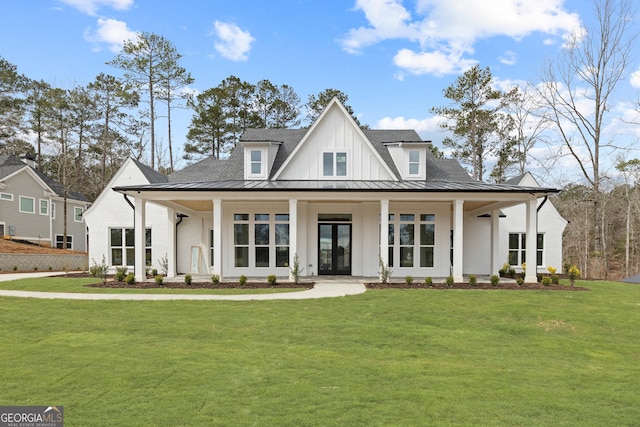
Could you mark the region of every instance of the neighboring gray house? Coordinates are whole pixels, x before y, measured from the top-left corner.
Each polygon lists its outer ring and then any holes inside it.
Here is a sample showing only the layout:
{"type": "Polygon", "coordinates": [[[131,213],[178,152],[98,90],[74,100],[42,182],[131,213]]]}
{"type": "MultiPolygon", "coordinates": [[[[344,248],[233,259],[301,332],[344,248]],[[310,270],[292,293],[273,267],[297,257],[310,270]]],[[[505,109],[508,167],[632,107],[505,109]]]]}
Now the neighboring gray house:
{"type": "MultiPolygon", "coordinates": [[[[362,130],[340,103],[334,98],[309,129],[247,129],[231,155],[225,160],[206,159],[164,178],[131,159],[125,163],[86,214],[91,243],[88,257],[99,262],[104,256],[108,266],[133,266],[138,280],[145,279],[145,266],[159,268],[166,265],[169,277],[181,273],[218,274],[223,277],[289,276],[291,267],[298,259],[303,276],[328,275],[377,276],[380,262],[392,268],[394,277],[452,277],[461,282],[464,274],[496,274],[507,258],[506,231],[518,234],[528,248],[534,248],[540,230],[538,208],[546,196],[559,190],[532,185],[492,184],[474,181],[455,160],[433,158],[428,141],[423,141],[414,130],[362,130]],[[523,226],[513,227],[499,214],[515,206],[523,226]]],[[[536,265],[538,251],[524,251],[524,245],[517,254],[530,265],[536,265]]],[[[547,234],[546,247],[555,239],[561,244],[562,229],[547,234]]],[[[535,269],[527,269],[526,281],[536,281],[535,269]]]]}
{"type": "MultiPolygon", "coordinates": [[[[62,185],[39,171],[17,156],[0,156],[0,236],[5,239],[24,240],[46,246],[64,248],[64,198],[62,185]]],[[[87,252],[87,233],[83,217],[84,212],[90,204],[82,194],[75,192],[69,192],[67,198],[67,249],[87,252]]]]}

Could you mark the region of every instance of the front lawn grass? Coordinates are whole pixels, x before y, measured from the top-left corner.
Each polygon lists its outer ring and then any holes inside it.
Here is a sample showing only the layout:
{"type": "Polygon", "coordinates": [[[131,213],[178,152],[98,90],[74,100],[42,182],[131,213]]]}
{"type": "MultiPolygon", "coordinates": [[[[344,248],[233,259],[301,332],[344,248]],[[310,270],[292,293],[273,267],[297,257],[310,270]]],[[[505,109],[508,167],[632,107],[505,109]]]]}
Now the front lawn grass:
{"type": "Polygon", "coordinates": [[[250,426],[479,426],[634,426],[640,419],[640,286],[607,282],[577,282],[591,292],[416,290],[370,290],[359,296],[297,301],[148,301],[79,301],[0,298],[0,370],[2,377],[0,405],[64,405],[66,426],[250,426]]]}
{"type": "Polygon", "coordinates": [[[147,289],[133,288],[128,288],[124,284],[122,288],[105,288],[91,287],[83,286],[89,284],[100,283],[100,279],[87,277],[81,278],[45,277],[47,278],[28,278],[4,282],[0,282],[0,289],[48,292],[96,293],[126,293],[155,294],[217,294],[226,295],[249,294],[262,294],[305,291],[305,288],[286,288],[286,284],[276,286],[272,288],[244,289],[240,288],[230,289],[181,288],[151,288],[147,289]]]}

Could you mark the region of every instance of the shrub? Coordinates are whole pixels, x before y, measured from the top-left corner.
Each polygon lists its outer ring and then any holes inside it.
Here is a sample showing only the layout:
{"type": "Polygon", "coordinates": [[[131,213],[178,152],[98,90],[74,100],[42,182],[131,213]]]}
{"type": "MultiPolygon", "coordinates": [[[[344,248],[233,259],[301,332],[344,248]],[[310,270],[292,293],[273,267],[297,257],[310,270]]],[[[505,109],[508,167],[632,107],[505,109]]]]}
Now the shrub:
{"type": "Polygon", "coordinates": [[[299,277],[302,272],[305,268],[300,268],[299,258],[297,253],[295,253],[294,256],[293,265],[290,269],[291,277],[294,283],[297,284],[299,281],[299,277]]]}
{"type": "Polygon", "coordinates": [[[90,274],[91,272],[92,277],[97,277],[101,278],[102,282],[106,284],[106,279],[108,268],[108,267],[106,263],[105,257],[103,254],[101,264],[97,264],[94,258],[93,261],[93,265],[90,269],[90,274]]]}
{"type": "Polygon", "coordinates": [[[518,277],[517,279],[516,277],[516,282],[518,286],[522,286],[524,283],[524,279],[522,277],[518,277]]]}
{"type": "Polygon", "coordinates": [[[413,276],[409,275],[405,276],[405,283],[408,285],[412,285],[413,283],[413,276]]]}
{"type": "Polygon", "coordinates": [[[135,277],[133,273],[130,273],[126,275],[125,279],[124,279],[127,285],[134,285],[136,282],[135,277]]]}
{"type": "Polygon", "coordinates": [[[15,264],[13,267],[13,271],[17,271],[18,268],[15,264]]]}
{"type": "Polygon", "coordinates": [[[168,258],[166,253],[165,256],[157,260],[161,268],[163,276],[164,275],[168,275],[168,258]]]}
{"type": "Polygon", "coordinates": [[[277,279],[276,275],[272,274],[267,277],[267,281],[269,285],[274,286],[277,284],[277,279]]]}
{"type": "Polygon", "coordinates": [[[493,286],[497,286],[499,283],[499,282],[500,279],[498,275],[491,275],[490,280],[491,285],[493,286]]]}
{"type": "Polygon", "coordinates": [[[245,275],[241,275],[239,278],[239,284],[242,285],[246,285],[247,281],[247,277],[245,275]]]}
{"type": "Polygon", "coordinates": [[[427,276],[424,281],[425,285],[431,287],[433,284],[433,280],[431,276],[427,276]]]}
{"type": "Polygon", "coordinates": [[[477,284],[477,276],[472,274],[472,275],[469,276],[469,285],[474,286],[478,285],[477,284]]]}
{"type": "Polygon", "coordinates": [[[541,281],[542,285],[546,286],[550,286],[552,282],[552,281],[551,277],[547,276],[544,276],[541,281]]]}
{"type": "Polygon", "coordinates": [[[454,285],[454,281],[453,276],[449,275],[446,279],[445,282],[448,287],[452,287],[454,285]]]}
{"type": "Polygon", "coordinates": [[[552,276],[555,275],[556,271],[557,271],[555,267],[550,266],[548,267],[547,268],[548,271],[552,276]]]}
{"type": "Polygon", "coordinates": [[[573,265],[568,269],[568,274],[570,281],[571,286],[574,286],[575,279],[579,277],[580,277],[581,273],[577,266],[573,265]]]}
{"type": "Polygon", "coordinates": [[[33,268],[34,271],[37,271],[38,269],[37,265],[36,267],[35,265],[33,268]]]}
{"type": "Polygon", "coordinates": [[[117,267],[116,270],[115,276],[115,280],[119,282],[122,282],[127,274],[128,267],[117,267]]]}
{"type": "Polygon", "coordinates": [[[211,277],[211,282],[216,285],[220,283],[220,276],[217,274],[213,274],[211,277]]]}
{"type": "Polygon", "coordinates": [[[552,274],[551,277],[551,282],[556,285],[560,284],[559,283],[559,276],[556,274],[552,274]]]}
{"type": "Polygon", "coordinates": [[[154,277],[158,275],[158,270],[156,269],[152,269],[151,271],[151,275],[154,277]]]}
{"type": "Polygon", "coordinates": [[[381,283],[388,283],[391,276],[392,270],[386,265],[385,264],[382,258],[383,257],[379,257],[379,275],[381,283]]]}
{"type": "Polygon", "coordinates": [[[192,275],[190,274],[186,274],[184,279],[184,283],[187,285],[191,285],[192,283],[192,275]]]}
{"type": "Polygon", "coordinates": [[[509,263],[507,262],[505,262],[502,267],[499,271],[499,274],[506,276],[508,275],[511,269],[511,267],[509,263]]]}
{"type": "Polygon", "coordinates": [[[161,275],[156,274],[154,278],[157,285],[163,285],[163,276],[161,275]]]}

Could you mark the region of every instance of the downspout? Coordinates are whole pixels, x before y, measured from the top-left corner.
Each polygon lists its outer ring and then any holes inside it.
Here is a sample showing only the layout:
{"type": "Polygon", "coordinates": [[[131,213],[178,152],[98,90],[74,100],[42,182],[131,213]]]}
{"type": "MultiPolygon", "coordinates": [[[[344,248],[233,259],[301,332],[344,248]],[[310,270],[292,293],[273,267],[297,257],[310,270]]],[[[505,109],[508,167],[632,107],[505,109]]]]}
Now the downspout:
{"type": "Polygon", "coordinates": [[[178,221],[175,226],[175,249],[174,254],[175,252],[175,260],[176,274],[179,274],[177,270],[178,262],[178,226],[180,225],[184,218],[188,217],[188,215],[180,213],[178,213],[177,216],[179,220],[178,221]]]}
{"type": "Polygon", "coordinates": [[[537,211],[538,213],[543,206],[544,206],[548,199],[548,195],[545,195],[543,202],[538,206],[537,211]]]}

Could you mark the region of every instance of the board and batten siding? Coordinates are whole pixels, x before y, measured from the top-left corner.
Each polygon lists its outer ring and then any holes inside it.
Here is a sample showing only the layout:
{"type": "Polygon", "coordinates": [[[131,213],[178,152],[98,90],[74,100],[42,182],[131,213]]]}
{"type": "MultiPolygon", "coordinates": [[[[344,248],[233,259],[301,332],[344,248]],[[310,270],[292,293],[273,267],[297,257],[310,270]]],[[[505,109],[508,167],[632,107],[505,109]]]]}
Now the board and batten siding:
{"type": "Polygon", "coordinates": [[[302,141],[292,160],[278,178],[282,180],[315,180],[330,179],[375,181],[376,180],[392,180],[384,165],[377,156],[377,153],[365,139],[357,127],[334,106],[326,115],[324,120],[316,126],[306,140],[302,141]],[[347,152],[347,177],[328,178],[323,176],[323,153],[328,151],[335,152],[347,152]]]}

